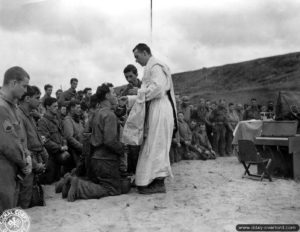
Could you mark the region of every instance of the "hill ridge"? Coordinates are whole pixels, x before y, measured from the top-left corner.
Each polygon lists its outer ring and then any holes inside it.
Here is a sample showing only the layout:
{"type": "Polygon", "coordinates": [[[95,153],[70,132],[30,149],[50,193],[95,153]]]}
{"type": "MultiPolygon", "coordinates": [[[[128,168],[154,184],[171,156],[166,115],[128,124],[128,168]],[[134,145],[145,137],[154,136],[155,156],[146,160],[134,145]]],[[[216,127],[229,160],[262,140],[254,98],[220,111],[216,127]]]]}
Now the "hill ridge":
{"type": "Polygon", "coordinates": [[[237,99],[241,102],[248,102],[251,97],[255,97],[264,102],[268,100],[276,100],[279,90],[289,90],[300,91],[300,52],[294,52],[292,53],[284,54],[261,58],[254,59],[246,61],[210,67],[208,68],[204,67],[200,69],[172,74],[174,87],[177,94],[190,96],[192,103],[196,104],[201,97],[212,100],[217,100],[224,97],[228,101],[236,101],[237,99]]]}

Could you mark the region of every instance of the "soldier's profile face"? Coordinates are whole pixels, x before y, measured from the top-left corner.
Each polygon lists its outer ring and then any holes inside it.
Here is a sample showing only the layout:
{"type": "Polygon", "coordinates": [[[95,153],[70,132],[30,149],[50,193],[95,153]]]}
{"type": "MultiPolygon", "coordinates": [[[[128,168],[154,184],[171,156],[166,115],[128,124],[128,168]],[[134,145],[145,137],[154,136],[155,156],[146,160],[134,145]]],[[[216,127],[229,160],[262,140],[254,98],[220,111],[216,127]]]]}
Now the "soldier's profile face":
{"type": "Polygon", "coordinates": [[[29,103],[31,108],[34,109],[38,109],[39,106],[41,102],[40,99],[40,94],[37,94],[31,97],[30,98],[29,103]]]}
{"type": "Polygon", "coordinates": [[[80,115],[81,113],[81,108],[80,104],[76,105],[74,108],[74,112],[76,115],[80,115]]]}
{"type": "Polygon", "coordinates": [[[64,106],[62,106],[60,111],[62,115],[66,115],[67,111],[66,112],[66,107],[64,106]]]}
{"type": "Polygon", "coordinates": [[[58,103],[56,102],[54,102],[50,107],[50,112],[54,114],[57,114],[58,107],[58,103]]]}
{"type": "Polygon", "coordinates": [[[22,81],[18,81],[14,80],[12,84],[13,88],[12,86],[12,91],[15,98],[20,99],[24,94],[25,93],[27,92],[27,87],[29,83],[29,78],[25,77],[22,81]]]}
{"type": "Polygon", "coordinates": [[[128,72],[124,74],[126,79],[128,82],[128,83],[133,84],[136,82],[137,76],[138,75],[136,75],[131,71],[129,72],[128,72]]]}
{"type": "Polygon", "coordinates": [[[110,103],[115,106],[118,105],[118,100],[115,92],[113,87],[109,87],[110,91],[109,95],[108,93],[107,101],[108,99],[110,103]]]}

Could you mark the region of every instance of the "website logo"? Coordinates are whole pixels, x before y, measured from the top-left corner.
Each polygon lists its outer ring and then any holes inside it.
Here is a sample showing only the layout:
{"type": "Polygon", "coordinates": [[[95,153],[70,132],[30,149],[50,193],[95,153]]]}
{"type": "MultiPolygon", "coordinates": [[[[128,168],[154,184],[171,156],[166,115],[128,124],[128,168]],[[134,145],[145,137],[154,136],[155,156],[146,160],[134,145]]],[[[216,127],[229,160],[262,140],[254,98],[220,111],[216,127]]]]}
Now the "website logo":
{"type": "Polygon", "coordinates": [[[11,209],[4,211],[0,217],[0,232],[29,232],[30,225],[30,221],[29,217],[25,211],[21,209],[11,209]]]}

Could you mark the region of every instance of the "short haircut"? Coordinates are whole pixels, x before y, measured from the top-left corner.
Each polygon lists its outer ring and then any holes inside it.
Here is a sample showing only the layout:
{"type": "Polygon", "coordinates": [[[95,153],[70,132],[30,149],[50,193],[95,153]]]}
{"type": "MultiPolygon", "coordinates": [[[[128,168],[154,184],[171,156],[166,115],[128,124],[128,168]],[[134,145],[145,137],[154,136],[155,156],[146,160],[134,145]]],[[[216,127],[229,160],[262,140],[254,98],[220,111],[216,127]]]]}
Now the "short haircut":
{"type": "Polygon", "coordinates": [[[93,90],[89,87],[86,87],[83,91],[84,94],[87,94],[87,92],[93,90]]]}
{"type": "Polygon", "coordinates": [[[48,105],[50,107],[53,103],[57,102],[57,99],[52,97],[48,97],[50,98],[46,98],[44,101],[44,106],[46,109],[48,105]]]}
{"type": "Polygon", "coordinates": [[[257,99],[255,98],[251,98],[251,101],[257,101],[257,99]]]}
{"type": "Polygon", "coordinates": [[[46,84],[44,87],[45,92],[48,88],[53,88],[53,86],[49,84],[46,84]]]}
{"type": "Polygon", "coordinates": [[[58,89],[56,92],[56,94],[60,92],[62,93],[63,92],[62,89],[58,89]]]}
{"type": "Polygon", "coordinates": [[[99,102],[101,102],[105,100],[105,95],[110,92],[110,87],[112,87],[114,86],[110,83],[104,83],[100,86],[98,86],[96,93],[96,95],[98,99],[99,102]]]}
{"type": "Polygon", "coordinates": [[[133,74],[138,75],[137,69],[134,65],[130,64],[126,66],[123,71],[124,74],[130,72],[135,73],[133,74]]]}
{"type": "Polygon", "coordinates": [[[66,108],[68,113],[69,111],[70,113],[71,108],[75,107],[76,105],[80,105],[80,101],[76,100],[71,100],[67,106],[66,108]]]}
{"type": "Polygon", "coordinates": [[[92,108],[96,108],[97,105],[99,100],[98,99],[96,94],[93,94],[90,98],[89,107],[92,108]]]}
{"type": "Polygon", "coordinates": [[[10,81],[15,80],[19,82],[25,79],[26,78],[30,79],[30,77],[28,73],[22,68],[18,66],[15,66],[10,68],[5,72],[4,76],[3,85],[8,85],[10,81]]]}
{"type": "Polygon", "coordinates": [[[86,102],[84,101],[82,101],[80,102],[81,110],[84,111],[88,110],[88,106],[86,102]]]}
{"type": "Polygon", "coordinates": [[[134,47],[133,52],[136,50],[138,50],[140,52],[146,51],[150,56],[151,54],[151,50],[148,45],[147,45],[143,43],[140,43],[134,47]]]}
{"type": "Polygon", "coordinates": [[[38,95],[41,94],[41,93],[38,87],[36,86],[29,86],[28,84],[26,93],[24,93],[20,100],[21,102],[24,101],[24,100],[26,96],[33,97],[34,95],[38,95]]]}
{"type": "Polygon", "coordinates": [[[71,83],[75,81],[78,82],[78,79],[76,78],[71,78],[70,80],[70,84],[73,84],[71,83]]]}
{"type": "Polygon", "coordinates": [[[234,105],[234,103],[230,102],[228,105],[229,107],[234,105]]]}

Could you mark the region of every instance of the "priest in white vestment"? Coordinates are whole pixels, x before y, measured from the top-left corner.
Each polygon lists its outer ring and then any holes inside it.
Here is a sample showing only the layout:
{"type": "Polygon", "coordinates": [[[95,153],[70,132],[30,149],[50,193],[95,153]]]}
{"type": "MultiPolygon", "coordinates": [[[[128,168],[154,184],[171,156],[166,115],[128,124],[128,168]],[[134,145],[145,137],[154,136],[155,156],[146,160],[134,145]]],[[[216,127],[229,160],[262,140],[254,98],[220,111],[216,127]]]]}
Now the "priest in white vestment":
{"type": "MultiPolygon", "coordinates": [[[[145,92],[147,105],[147,109],[145,121],[145,128],[146,132],[144,141],[142,143],[137,166],[135,183],[138,187],[139,193],[146,194],[167,192],[166,191],[164,183],[164,178],[168,176],[172,176],[171,166],[170,165],[169,154],[174,128],[177,127],[176,112],[176,104],[171,74],[169,68],[164,64],[153,57],[150,48],[145,44],[138,44],[133,50],[134,55],[137,63],[144,66],[144,75],[142,79],[142,87],[137,91],[141,91],[145,92]]],[[[122,100],[128,100],[129,106],[134,104],[136,96],[128,96],[122,100]]]]}

